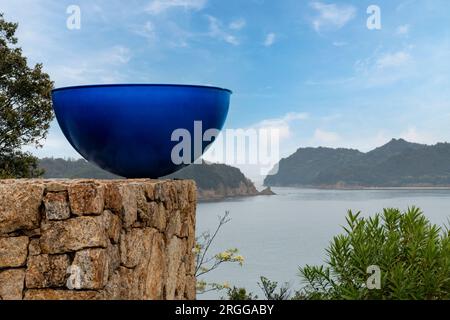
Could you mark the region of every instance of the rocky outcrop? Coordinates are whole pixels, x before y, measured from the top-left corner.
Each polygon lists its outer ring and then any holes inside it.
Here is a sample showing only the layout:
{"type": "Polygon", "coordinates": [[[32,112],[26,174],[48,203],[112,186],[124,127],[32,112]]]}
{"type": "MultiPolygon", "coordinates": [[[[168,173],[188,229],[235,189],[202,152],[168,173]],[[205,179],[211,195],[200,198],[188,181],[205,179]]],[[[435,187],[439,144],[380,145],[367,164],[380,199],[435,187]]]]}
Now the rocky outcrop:
{"type": "Polygon", "coordinates": [[[255,196],[259,194],[254,184],[237,168],[223,164],[202,162],[201,164],[194,164],[166,177],[173,179],[190,179],[196,182],[199,201],[218,201],[226,198],[243,197],[255,196]]]}
{"type": "Polygon", "coordinates": [[[0,184],[0,299],[52,299],[75,300],[84,299],[195,299],[194,255],[192,251],[195,243],[195,220],[196,192],[195,183],[191,181],[125,180],[2,180],[0,184]]]}
{"type": "Polygon", "coordinates": [[[198,199],[200,201],[218,201],[229,198],[249,197],[256,196],[271,196],[277,194],[269,187],[268,187],[261,191],[258,191],[252,182],[249,180],[246,182],[241,182],[239,188],[233,188],[221,186],[215,189],[197,189],[198,199]]]}
{"type": "Polygon", "coordinates": [[[276,195],[276,193],[272,191],[271,187],[268,187],[266,188],[258,193],[260,194],[258,195],[265,195],[267,196],[276,195]]]}
{"type": "Polygon", "coordinates": [[[246,181],[241,181],[238,187],[227,187],[222,184],[213,189],[203,189],[199,188],[197,192],[198,192],[198,197],[199,201],[215,201],[224,199],[229,198],[242,197],[246,197],[260,195],[254,184],[249,180],[246,181]]]}

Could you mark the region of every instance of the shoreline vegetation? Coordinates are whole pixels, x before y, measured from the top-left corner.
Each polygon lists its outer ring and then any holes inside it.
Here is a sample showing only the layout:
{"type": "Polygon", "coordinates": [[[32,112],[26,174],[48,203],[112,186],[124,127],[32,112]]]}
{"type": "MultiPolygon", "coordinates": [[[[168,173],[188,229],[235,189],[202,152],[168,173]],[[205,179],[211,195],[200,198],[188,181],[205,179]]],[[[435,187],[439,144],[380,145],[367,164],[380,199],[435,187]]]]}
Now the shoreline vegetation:
{"type": "Polygon", "coordinates": [[[378,186],[380,187],[372,186],[342,186],[338,185],[330,186],[308,186],[300,185],[278,186],[276,185],[271,187],[284,188],[309,189],[316,190],[335,190],[339,191],[344,190],[352,191],[365,190],[450,190],[450,186],[432,186],[434,185],[426,186],[417,185],[407,186],[403,186],[399,187],[395,186],[378,186]]]}

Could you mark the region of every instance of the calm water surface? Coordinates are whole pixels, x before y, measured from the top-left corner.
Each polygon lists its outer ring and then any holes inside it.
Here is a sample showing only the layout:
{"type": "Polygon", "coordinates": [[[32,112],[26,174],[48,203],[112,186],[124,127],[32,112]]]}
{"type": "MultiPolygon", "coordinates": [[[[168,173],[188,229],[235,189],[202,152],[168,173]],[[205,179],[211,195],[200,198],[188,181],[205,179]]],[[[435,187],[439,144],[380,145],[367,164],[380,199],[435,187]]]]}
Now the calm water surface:
{"type": "MultiPolygon", "coordinates": [[[[333,236],[341,232],[341,226],[345,224],[346,210],[362,211],[364,215],[370,215],[387,207],[404,209],[414,205],[420,207],[432,222],[441,225],[446,224],[450,218],[450,190],[358,190],[354,191],[336,190],[321,190],[286,188],[272,188],[278,195],[247,198],[220,202],[199,204],[197,210],[197,235],[206,230],[213,230],[217,225],[219,215],[223,215],[225,211],[229,211],[232,220],[224,226],[214,243],[211,253],[216,253],[235,246],[246,259],[243,267],[232,265],[224,265],[204,278],[208,281],[227,282],[233,285],[244,287],[261,296],[257,283],[261,274],[277,282],[288,282],[295,288],[299,288],[298,267],[307,264],[322,264],[325,258],[324,250],[333,236]]],[[[210,293],[197,297],[201,299],[219,298],[222,294],[210,293]]]]}

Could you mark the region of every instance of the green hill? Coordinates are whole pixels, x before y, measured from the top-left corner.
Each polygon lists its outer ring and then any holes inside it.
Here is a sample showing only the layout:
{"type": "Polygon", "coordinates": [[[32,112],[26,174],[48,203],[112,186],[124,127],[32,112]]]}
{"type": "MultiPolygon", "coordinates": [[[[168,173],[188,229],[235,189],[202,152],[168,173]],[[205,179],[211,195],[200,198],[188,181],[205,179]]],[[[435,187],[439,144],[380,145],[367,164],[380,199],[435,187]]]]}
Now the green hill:
{"type": "Polygon", "coordinates": [[[101,169],[83,159],[72,159],[50,158],[44,158],[39,160],[39,167],[44,169],[44,178],[67,178],[72,179],[81,178],[108,179],[115,179],[119,177],[101,169]]]}
{"type": "Polygon", "coordinates": [[[401,139],[394,139],[385,145],[366,153],[351,149],[305,148],[298,149],[294,154],[280,161],[278,174],[266,177],[264,184],[270,186],[303,186],[326,187],[336,186],[361,187],[397,187],[420,186],[450,186],[450,143],[440,143],[433,146],[411,143],[401,139]]]}

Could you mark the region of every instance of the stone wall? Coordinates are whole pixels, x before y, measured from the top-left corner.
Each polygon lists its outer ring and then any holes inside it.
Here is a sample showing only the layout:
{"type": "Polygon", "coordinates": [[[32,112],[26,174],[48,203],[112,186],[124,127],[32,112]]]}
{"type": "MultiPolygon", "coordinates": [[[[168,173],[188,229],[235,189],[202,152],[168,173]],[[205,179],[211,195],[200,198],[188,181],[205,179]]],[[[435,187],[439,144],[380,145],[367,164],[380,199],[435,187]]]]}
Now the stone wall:
{"type": "Polygon", "coordinates": [[[195,243],[195,217],[196,197],[195,184],[191,181],[119,180],[0,180],[0,299],[183,299],[195,299],[194,255],[192,251],[195,243]]]}

